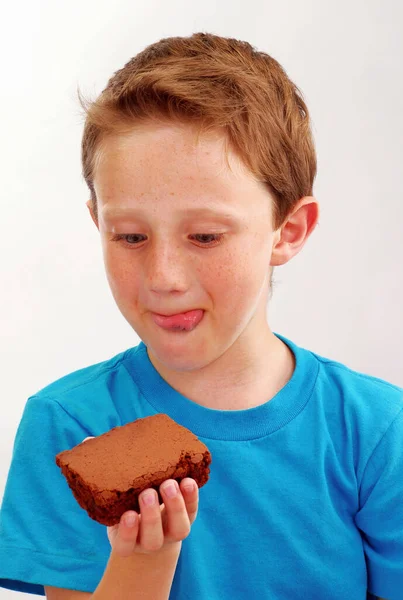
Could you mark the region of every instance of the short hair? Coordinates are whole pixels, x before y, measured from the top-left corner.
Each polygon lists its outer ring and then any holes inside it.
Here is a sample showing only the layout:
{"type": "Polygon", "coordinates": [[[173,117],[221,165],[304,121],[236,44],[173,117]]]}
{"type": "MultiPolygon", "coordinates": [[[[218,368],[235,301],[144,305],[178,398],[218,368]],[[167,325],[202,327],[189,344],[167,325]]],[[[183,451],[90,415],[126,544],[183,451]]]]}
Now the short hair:
{"type": "Polygon", "coordinates": [[[308,110],[301,91],[290,79],[281,65],[273,58],[247,42],[198,31],[187,37],[168,37],[151,44],[132,58],[110,78],[105,88],[94,101],[87,100],[78,92],[80,103],[86,114],[81,148],[82,173],[91,193],[91,201],[95,216],[98,217],[94,180],[97,159],[108,136],[133,131],[137,125],[153,122],[192,125],[201,133],[210,130],[222,132],[226,142],[247,167],[254,177],[265,185],[273,198],[273,229],[279,228],[300,198],[312,195],[317,163],[308,110]]]}

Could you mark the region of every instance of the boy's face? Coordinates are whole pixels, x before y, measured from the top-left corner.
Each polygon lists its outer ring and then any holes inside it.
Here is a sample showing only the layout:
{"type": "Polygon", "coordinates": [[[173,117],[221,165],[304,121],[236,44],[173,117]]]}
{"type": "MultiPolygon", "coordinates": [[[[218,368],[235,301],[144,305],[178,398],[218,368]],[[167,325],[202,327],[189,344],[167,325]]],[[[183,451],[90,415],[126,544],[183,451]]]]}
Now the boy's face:
{"type": "Polygon", "coordinates": [[[272,250],[277,238],[272,229],[272,200],[263,184],[257,182],[235,156],[229,151],[230,170],[225,161],[223,139],[216,134],[201,138],[198,146],[194,144],[195,134],[190,128],[164,125],[158,126],[146,125],[129,135],[109,138],[105,145],[96,169],[94,185],[98,201],[99,227],[107,276],[115,300],[123,315],[146,345],[150,353],[167,368],[177,371],[188,371],[201,368],[219,357],[235,344],[242,352],[268,329],[266,315],[271,269],[272,250]],[[200,308],[204,317],[192,331],[166,330],[154,322],[152,314],[171,315],[200,308]],[[124,234],[127,238],[113,241],[114,237],[124,234]]]}

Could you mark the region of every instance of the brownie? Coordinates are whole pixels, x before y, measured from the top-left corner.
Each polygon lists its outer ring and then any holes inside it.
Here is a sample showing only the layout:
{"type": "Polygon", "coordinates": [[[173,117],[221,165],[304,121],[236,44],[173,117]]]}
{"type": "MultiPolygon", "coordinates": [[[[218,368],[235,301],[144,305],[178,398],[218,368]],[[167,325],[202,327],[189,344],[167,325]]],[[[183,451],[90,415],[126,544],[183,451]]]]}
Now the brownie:
{"type": "Polygon", "coordinates": [[[208,480],[211,455],[206,445],[199,440],[190,430],[180,425],[165,414],[157,414],[153,416],[138,419],[122,426],[118,426],[103,434],[82,442],[71,449],[65,450],[57,454],[55,459],[80,506],[85,509],[90,517],[99,523],[110,526],[118,523],[123,513],[128,510],[139,511],[138,495],[147,488],[155,488],[158,494],[160,503],[164,502],[158,490],[161,483],[167,479],[175,479],[179,482],[186,477],[194,478],[200,489],[208,480]]]}

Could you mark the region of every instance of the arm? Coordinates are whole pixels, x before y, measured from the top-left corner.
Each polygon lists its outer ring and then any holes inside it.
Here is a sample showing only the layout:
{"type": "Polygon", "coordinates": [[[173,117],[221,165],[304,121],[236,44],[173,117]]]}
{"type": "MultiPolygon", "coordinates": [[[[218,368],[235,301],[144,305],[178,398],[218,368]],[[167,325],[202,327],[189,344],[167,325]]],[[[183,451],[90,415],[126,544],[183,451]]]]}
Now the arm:
{"type": "Polygon", "coordinates": [[[403,505],[401,501],[403,490],[402,468],[403,462],[403,408],[402,396],[399,391],[395,399],[391,396],[391,403],[397,401],[397,414],[389,425],[385,421],[375,440],[375,446],[366,463],[359,481],[359,509],[354,518],[356,524],[361,533],[367,568],[367,587],[372,593],[371,598],[377,598],[382,591],[382,599],[402,598],[403,574],[403,531],[402,527],[403,517],[403,505]]]}
{"type": "Polygon", "coordinates": [[[91,597],[91,593],[82,592],[73,590],[55,587],[49,586],[44,586],[45,592],[45,596],[47,600],[89,600],[91,597]]]}
{"type": "Polygon", "coordinates": [[[131,511],[124,513],[118,525],[108,528],[108,535],[112,548],[104,574],[95,591],[91,594],[66,589],[45,587],[45,592],[48,600],[168,600],[183,540],[190,532],[190,528],[196,518],[198,507],[198,487],[195,481],[186,477],[179,486],[175,480],[168,480],[161,485],[160,490],[164,503],[160,507],[155,489],[147,490],[140,495],[141,515],[131,511]],[[170,497],[166,494],[167,485],[171,488],[173,483],[177,495],[170,497]],[[149,496],[151,491],[155,503],[151,505],[144,503],[144,495],[149,496]],[[129,528],[126,520],[126,516],[136,516],[135,523],[129,528]],[[191,489],[186,488],[190,483],[191,489]]]}
{"type": "Polygon", "coordinates": [[[112,551],[103,576],[98,586],[93,594],[55,587],[45,586],[46,600],[168,600],[171,587],[181,547],[174,546],[157,554],[133,554],[127,557],[121,557],[112,551]]]}
{"type": "Polygon", "coordinates": [[[112,552],[103,577],[92,597],[93,600],[168,600],[175,571],[180,552],[180,543],[178,547],[168,548],[157,554],[134,554],[124,558],[112,552]]]}

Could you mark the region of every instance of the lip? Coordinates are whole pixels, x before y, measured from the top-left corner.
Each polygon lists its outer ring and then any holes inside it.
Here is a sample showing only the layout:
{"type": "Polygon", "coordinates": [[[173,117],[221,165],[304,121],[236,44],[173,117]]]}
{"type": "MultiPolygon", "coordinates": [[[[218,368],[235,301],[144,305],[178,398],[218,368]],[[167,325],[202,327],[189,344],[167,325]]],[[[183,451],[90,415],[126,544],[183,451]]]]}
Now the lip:
{"type": "Polygon", "coordinates": [[[184,309],[186,310],[181,310],[174,313],[159,313],[152,311],[151,312],[152,314],[163,317],[170,317],[190,312],[194,310],[199,310],[197,309],[184,309]]]}
{"type": "Polygon", "coordinates": [[[194,309],[181,313],[174,313],[169,315],[165,315],[158,313],[151,313],[151,316],[155,324],[166,330],[173,331],[192,331],[201,321],[204,315],[204,309],[194,309]]]}

